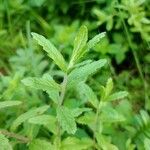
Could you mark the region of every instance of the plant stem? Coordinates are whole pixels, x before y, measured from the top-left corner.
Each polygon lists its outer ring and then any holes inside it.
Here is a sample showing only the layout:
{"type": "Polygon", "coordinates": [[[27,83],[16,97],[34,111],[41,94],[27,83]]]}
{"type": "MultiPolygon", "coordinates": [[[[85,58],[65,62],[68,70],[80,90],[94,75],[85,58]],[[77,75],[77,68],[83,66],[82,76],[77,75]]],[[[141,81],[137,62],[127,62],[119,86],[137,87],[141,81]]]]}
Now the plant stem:
{"type": "Polygon", "coordinates": [[[64,97],[66,92],[66,88],[67,84],[68,76],[69,75],[65,74],[64,77],[62,84],[62,89],[61,90],[59,102],[59,106],[63,105],[64,97]]]}
{"type": "MultiPolygon", "coordinates": [[[[125,21],[123,19],[123,17],[122,17],[120,8],[118,8],[118,9],[122,23],[125,30],[125,32],[129,46],[130,47],[135,60],[136,65],[141,79],[143,83],[145,94],[145,101],[146,103],[148,99],[149,100],[147,93],[147,84],[144,77],[141,67],[137,54],[133,47],[130,36],[129,37],[129,32],[126,25],[125,21]]],[[[119,5],[119,1],[117,0],[118,5],[119,5]]]]}
{"type": "Polygon", "coordinates": [[[102,101],[100,101],[96,111],[96,114],[94,124],[94,129],[95,127],[94,132],[94,147],[96,144],[96,134],[98,131],[98,121],[101,108],[102,104],[102,101]]]}
{"type": "Polygon", "coordinates": [[[59,150],[61,145],[61,127],[59,122],[57,120],[57,129],[56,142],[56,150],[59,150]]]}
{"type": "MultiPolygon", "coordinates": [[[[67,82],[68,76],[69,75],[65,74],[63,80],[60,94],[58,106],[59,107],[63,105],[64,97],[65,97],[67,82]]],[[[58,138],[56,143],[57,145],[56,144],[57,150],[61,149],[60,148],[61,138],[61,127],[59,122],[57,120],[57,138],[58,138]]]]}
{"type": "Polygon", "coordinates": [[[10,14],[9,7],[9,1],[7,0],[3,2],[5,2],[4,5],[5,3],[5,7],[7,18],[9,30],[9,32],[12,38],[12,27],[10,14]]]}
{"type": "Polygon", "coordinates": [[[7,136],[10,137],[14,138],[22,142],[23,143],[27,143],[31,140],[29,139],[28,138],[15,133],[7,131],[8,130],[0,130],[0,134],[1,132],[2,134],[7,136]]]}

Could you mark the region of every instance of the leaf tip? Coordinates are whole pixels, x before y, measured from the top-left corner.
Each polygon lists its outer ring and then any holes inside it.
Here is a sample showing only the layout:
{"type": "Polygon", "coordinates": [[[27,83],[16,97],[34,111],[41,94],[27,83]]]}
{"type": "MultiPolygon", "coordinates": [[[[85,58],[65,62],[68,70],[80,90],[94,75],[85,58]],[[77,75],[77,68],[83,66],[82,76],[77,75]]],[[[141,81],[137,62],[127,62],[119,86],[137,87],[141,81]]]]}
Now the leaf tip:
{"type": "Polygon", "coordinates": [[[25,78],[20,81],[24,84],[24,85],[29,86],[31,82],[30,83],[30,78],[25,78]]]}
{"type": "Polygon", "coordinates": [[[38,33],[33,32],[31,32],[31,34],[33,37],[38,33]]]}

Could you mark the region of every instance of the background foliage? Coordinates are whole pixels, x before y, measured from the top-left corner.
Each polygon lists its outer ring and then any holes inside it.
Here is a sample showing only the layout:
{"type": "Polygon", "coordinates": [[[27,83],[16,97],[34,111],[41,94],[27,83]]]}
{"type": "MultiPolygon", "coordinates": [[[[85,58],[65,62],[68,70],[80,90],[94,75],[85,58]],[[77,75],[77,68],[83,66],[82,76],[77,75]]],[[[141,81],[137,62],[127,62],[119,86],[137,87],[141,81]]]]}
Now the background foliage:
{"type": "MultiPolygon", "coordinates": [[[[106,36],[100,40],[100,42],[90,49],[88,53],[81,58],[85,64],[77,64],[76,68],[81,68],[85,65],[92,64],[92,61],[96,62],[100,59],[107,59],[108,64],[95,74],[89,77],[86,83],[80,83],[74,92],[72,86],[65,96],[64,109],[57,110],[60,115],[65,111],[67,115],[71,108],[75,114],[70,115],[71,122],[74,122],[74,116],[77,126],[77,131],[66,128],[66,123],[63,122],[66,132],[63,133],[61,145],[61,150],[69,150],[75,148],[80,150],[84,149],[123,150],[149,150],[150,146],[150,132],[149,128],[150,122],[149,114],[150,108],[150,15],[150,0],[78,0],[76,1],[70,0],[0,0],[0,97],[0,148],[4,149],[29,149],[34,150],[41,149],[45,150],[54,149],[56,132],[56,110],[57,89],[59,86],[52,82],[56,87],[53,95],[48,93],[46,88],[41,88],[31,85],[32,81],[30,80],[30,87],[24,85],[21,80],[31,77],[35,77],[42,82],[46,80],[46,74],[50,74],[60,84],[64,75],[65,65],[59,68],[58,67],[61,63],[50,60],[42,49],[31,36],[31,32],[35,32],[44,36],[52,42],[63,56],[65,61],[69,62],[74,44],[74,40],[81,25],[86,25],[88,29],[88,40],[92,39],[95,35],[106,31],[106,36]],[[119,91],[128,91],[128,97],[119,98],[115,101],[109,102],[101,111],[99,126],[101,127],[96,135],[95,127],[91,124],[97,109],[97,100],[103,100],[108,84],[111,88],[112,81],[108,77],[112,77],[114,83],[112,93],[119,91]],[[93,136],[96,140],[96,144],[94,143],[93,136]],[[86,100],[91,100],[88,104],[86,100]],[[92,145],[97,145],[93,149],[92,145]],[[84,62],[85,60],[89,60],[88,62],[84,62]],[[21,119],[16,120],[20,116],[21,119]],[[69,133],[75,133],[74,135],[69,133]]],[[[62,122],[66,116],[57,116],[58,120],[62,122]]],[[[73,81],[75,82],[73,74],[73,81]]]]}

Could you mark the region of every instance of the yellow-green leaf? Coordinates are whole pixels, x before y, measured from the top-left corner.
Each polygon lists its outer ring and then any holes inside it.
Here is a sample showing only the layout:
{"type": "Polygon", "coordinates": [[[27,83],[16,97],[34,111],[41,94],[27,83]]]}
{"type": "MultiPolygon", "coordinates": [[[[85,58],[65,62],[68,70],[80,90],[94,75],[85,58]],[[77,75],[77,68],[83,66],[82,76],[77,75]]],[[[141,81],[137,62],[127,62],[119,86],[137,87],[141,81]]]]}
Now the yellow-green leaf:
{"type": "Polygon", "coordinates": [[[70,67],[72,67],[76,61],[80,59],[82,57],[86,50],[85,46],[88,39],[88,31],[87,27],[83,25],[83,26],[80,27],[79,31],[76,36],[74,42],[74,47],[71,59],[69,66],[70,67]]]}
{"type": "Polygon", "coordinates": [[[21,104],[23,102],[19,101],[2,101],[4,102],[0,102],[0,109],[7,107],[16,106],[21,104]]]}

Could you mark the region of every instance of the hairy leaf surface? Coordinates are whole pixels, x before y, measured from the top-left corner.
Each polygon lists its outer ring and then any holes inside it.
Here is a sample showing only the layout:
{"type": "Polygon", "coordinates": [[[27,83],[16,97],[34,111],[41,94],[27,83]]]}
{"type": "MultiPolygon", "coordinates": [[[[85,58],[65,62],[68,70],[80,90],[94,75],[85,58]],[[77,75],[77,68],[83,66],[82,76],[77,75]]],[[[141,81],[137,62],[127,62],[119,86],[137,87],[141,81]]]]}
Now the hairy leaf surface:
{"type": "Polygon", "coordinates": [[[121,99],[127,96],[128,94],[128,92],[124,91],[119,91],[121,92],[117,92],[111,95],[107,98],[107,101],[112,101],[121,99]]]}
{"type": "Polygon", "coordinates": [[[83,150],[88,149],[93,145],[93,141],[89,138],[85,138],[79,139],[75,137],[68,137],[62,141],[62,143],[61,150],[83,150]]]}
{"type": "Polygon", "coordinates": [[[99,102],[98,101],[97,97],[92,89],[86,84],[82,82],[79,84],[78,83],[77,89],[79,89],[78,92],[80,93],[80,97],[86,101],[90,102],[96,109],[97,107],[99,102]]]}
{"type": "Polygon", "coordinates": [[[48,130],[55,134],[57,133],[57,129],[56,126],[57,128],[56,123],[56,117],[51,115],[43,115],[45,114],[42,115],[33,117],[28,120],[28,122],[34,124],[43,125],[47,128],[50,129],[48,130]]]}
{"type": "Polygon", "coordinates": [[[68,70],[67,69],[67,66],[65,60],[62,55],[50,41],[43,36],[36,33],[32,33],[33,38],[38,42],[38,44],[42,46],[43,47],[43,51],[44,49],[48,54],[48,55],[60,68],[64,71],[68,70]]]}
{"type": "Polygon", "coordinates": [[[47,141],[42,139],[34,139],[29,145],[29,150],[54,150],[54,146],[49,142],[51,141],[47,141]]]}
{"type": "Polygon", "coordinates": [[[87,64],[86,65],[75,69],[69,74],[68,79],[68,87],[73,87],[77,85],[79,83],[86,80],[88,77],[89,76],[93,74],[106,64],[107,60],[106,62],[106,59],[100,59],[102,60],[95,61],[91,63],[87,64]]]}
{"type": "Polygon", "coordinates": [[[0,109],[7,107],[16,106],[21,104],[23,102],[19,101],[2,101],[4,102],[0,102],[0,109]]]}
{"type": "Polygon", "coordinates": [[[44,91],[56,90],[60,90],[60,85],[56,83],[50,75],[46,74],[41,78],[33,77],[29,77],[22,80],[22,81],[25,85],[36,89],[40,89],[44,91]]]}
{"type": "Polygon", "coordinates": [[[88,31],[86,26],[81,26],[77,35],[76,36],[75,40],[74,41],[74,47],[70,63],[71,68],[73,64],[82,57],[86,50],[85,47],[86,43],[88,39],[88,31]]]}
{"type": "Polygon", "coordinates": [[[78,117],[80,115],[85,112],[93,110],[90,108],[74,108],[76,109],[72,109],[72,114],[74,117],[78,117]]]}
{"type": "Polygon", "coordinates": [[[0,134],[0,150],[13,150],[11,145],[10,144],[8,139],[2,134],[0,134]]]}
{"type": "Polygon", "coordinates": [[[100,42],[101,39],[105,36],[106,32],[103,32],[99,34],[95,36],[95,37],[88,41],[87,46],[87,48],[88,50],[93,47],[100,42]]]}
{"type": "Polygon", "coordinates": [[[11,127],[11,130],[16,130],[19,125],[29,119],[35,116],[37,116],[42,114],[50,107],[47,105],[43,106],[42,106],[38,108],[36,108],[32,110],[30,110],[23,114],[18,117],[13,123],[11,127]]]}
{"type": "Polygon", "coordinates": [[[57,110],[57,117],[60,124],[63,130],[69,132],[67,133],[73,134],[75,133],[77,129],[75,119],[73,115],[71,110],[66,107],[62,106],[60,107],[58,107],[57,110]]]}

